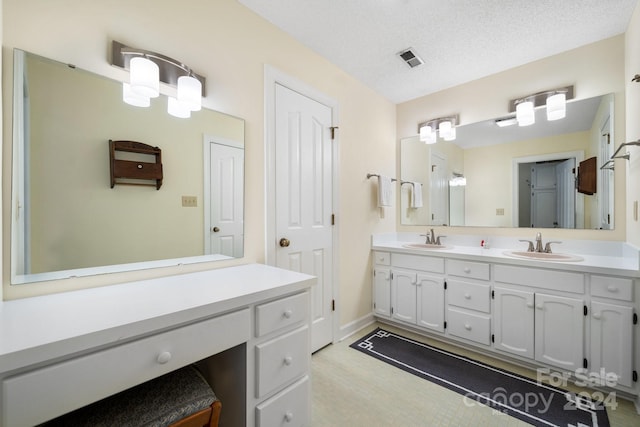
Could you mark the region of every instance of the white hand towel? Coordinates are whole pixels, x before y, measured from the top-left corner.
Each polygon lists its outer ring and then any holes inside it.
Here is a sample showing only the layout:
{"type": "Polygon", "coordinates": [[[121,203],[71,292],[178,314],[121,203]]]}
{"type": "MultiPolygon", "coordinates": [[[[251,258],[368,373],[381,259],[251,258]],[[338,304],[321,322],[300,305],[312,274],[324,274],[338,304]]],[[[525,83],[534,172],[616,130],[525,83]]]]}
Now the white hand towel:
{"type": "Polygon", "coordinates": [[[378,180],[378,206],[380,207],[391,206],[392,200],[392,183],[391,178],[387,177],[388,176],[379,175],[378,180]]]}
{"type": "Polygon", "coordinates": [[[418,182],[412,182],[411,203],[411,207],[414,208],[419,208],[423,206],[422,188],[422,184],[418,182]]]}

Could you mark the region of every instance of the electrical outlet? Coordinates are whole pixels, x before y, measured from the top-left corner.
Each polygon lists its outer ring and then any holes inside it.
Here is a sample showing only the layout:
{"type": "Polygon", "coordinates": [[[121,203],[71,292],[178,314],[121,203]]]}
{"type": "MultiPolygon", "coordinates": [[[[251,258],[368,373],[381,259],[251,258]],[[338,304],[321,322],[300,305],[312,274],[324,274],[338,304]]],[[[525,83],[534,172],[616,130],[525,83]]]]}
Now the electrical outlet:
{"type": "Polygon", "coordinates": [[[499,216],[504,216],[504,208],[496,208],[496,215],[499,216]]]}
{"type": "Polygon", "coordinates": [[[182,196],[182,207],[197,207],[197,196],[182,196]]]}

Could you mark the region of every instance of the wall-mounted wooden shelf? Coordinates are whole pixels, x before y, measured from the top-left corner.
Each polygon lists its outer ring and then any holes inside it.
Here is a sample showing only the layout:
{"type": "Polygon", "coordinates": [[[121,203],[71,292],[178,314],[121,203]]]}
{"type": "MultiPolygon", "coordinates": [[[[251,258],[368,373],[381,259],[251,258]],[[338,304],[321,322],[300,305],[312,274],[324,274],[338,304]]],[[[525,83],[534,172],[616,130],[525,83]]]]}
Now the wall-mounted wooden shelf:
{"type": "Polygon", "coordinates": [[[161,149],[140,142],[119,140],[119,141],[109,140],[110,164],[110,177],[111,189],[117,184],[124,185],[130,185],[153,186],[159,190],[162,184],[163,176],[161,153],[161,149]],[[154,162],[146,162],[142,161],[116,158],[118,152],[124,152],[153,156],[154,162]],[[138,180],[143,181],[154,181],[153,183],[147,182],[138,182],[138,180]],[[132,182],[127,180],[137,180],[132,182]],[[126,181],[117,181],[120,180],[124,179],[126,181]]]}

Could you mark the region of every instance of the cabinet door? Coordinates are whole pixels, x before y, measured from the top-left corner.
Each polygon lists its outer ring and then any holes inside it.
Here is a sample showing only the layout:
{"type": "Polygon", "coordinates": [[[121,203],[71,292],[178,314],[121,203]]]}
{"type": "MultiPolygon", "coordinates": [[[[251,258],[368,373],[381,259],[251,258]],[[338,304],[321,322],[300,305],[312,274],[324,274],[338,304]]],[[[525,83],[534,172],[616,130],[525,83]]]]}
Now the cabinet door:
{"type": "Polygon", "coordinates": [[[374,270],[373,284],[374,300],[374,314],[378,316],[391,317],[391,282],[390,278],[391,274],[391,270],[388,268],[375,267],[374,270]]]}
{"type": "Polygon", "coordinates": [[[417,274],[417,325],[444,333],[444,279],[442,278],[421,274],[417,274]]]}
{"type": "Polygon", "coordinates": [[[535,359],[540,362],[550,364],[571,371],[581,368],[583,363],[584,317],[583,310],[584,304],[583,300],[544,294],[535,294],[535,359]]]}
{"type": "Polygon", "coordinates": [[[514,290],[505,288],[494,287],[494,347],[497,349],[533,359],[534,357],[534,293],[532,292],[514,290]]]}
{"type": "Polygon", "coordinates": [[[591,302],[590,353],[590,372],[601,372],[601,368],[610,376],[613,372],[617,377],[617,384],[632,387],[632,344],[633,340],[632,325],[633,307],[597,302],[591,302]]]}
{"type": "Polygon", "coordinates": [[[392,280],[391,284],[392,292],[392,318],[414,324],[416,323],[416,273],[412,272],[394,269],[392,272],[392,280]]]}

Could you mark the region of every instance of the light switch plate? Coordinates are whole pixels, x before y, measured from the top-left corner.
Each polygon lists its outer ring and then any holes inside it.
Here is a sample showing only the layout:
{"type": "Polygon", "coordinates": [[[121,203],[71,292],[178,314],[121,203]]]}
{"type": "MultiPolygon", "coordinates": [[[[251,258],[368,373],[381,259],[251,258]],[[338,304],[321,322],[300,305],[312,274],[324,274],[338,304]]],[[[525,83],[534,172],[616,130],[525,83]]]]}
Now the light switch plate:
{"type": "Polygon", "coordinates": [[[197,196],[182,196],[182,207],[197,207],[197,196]]]}

